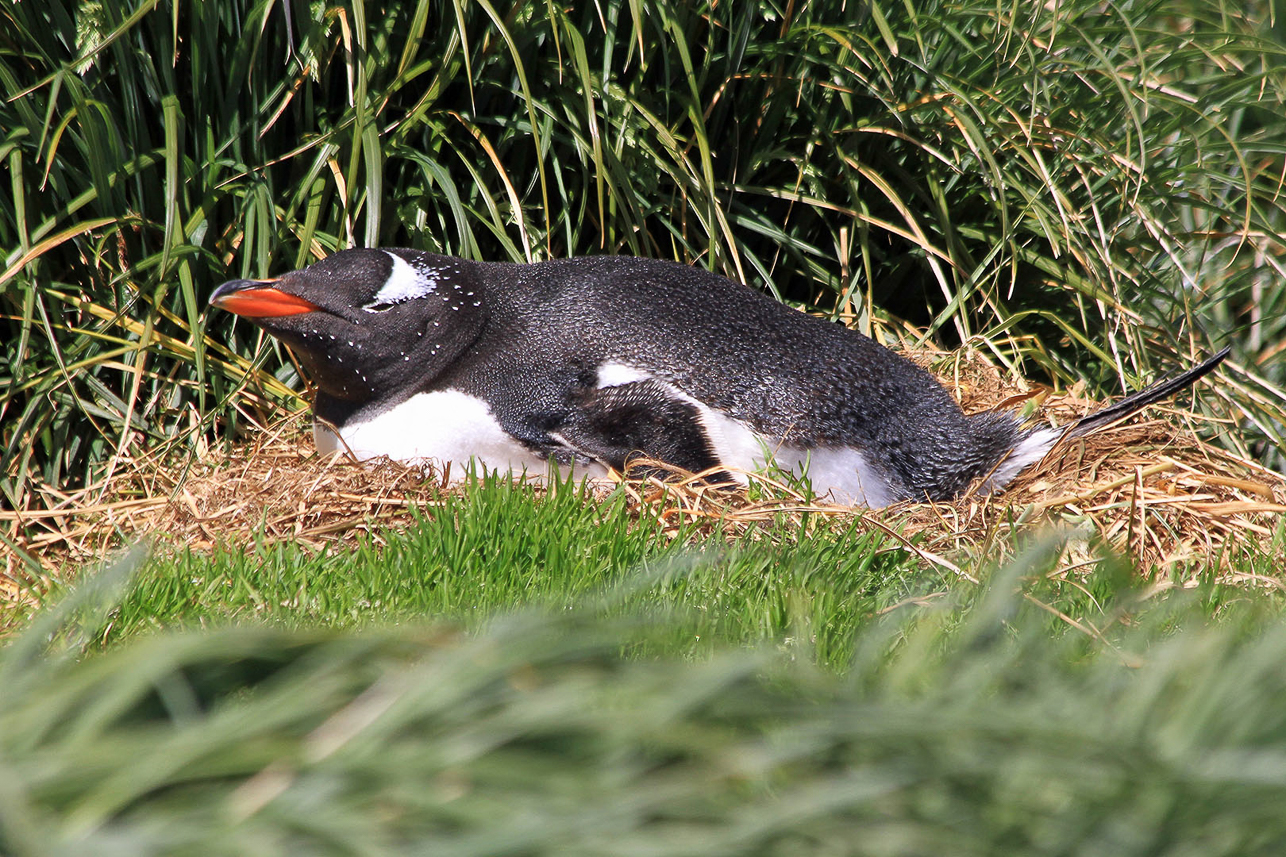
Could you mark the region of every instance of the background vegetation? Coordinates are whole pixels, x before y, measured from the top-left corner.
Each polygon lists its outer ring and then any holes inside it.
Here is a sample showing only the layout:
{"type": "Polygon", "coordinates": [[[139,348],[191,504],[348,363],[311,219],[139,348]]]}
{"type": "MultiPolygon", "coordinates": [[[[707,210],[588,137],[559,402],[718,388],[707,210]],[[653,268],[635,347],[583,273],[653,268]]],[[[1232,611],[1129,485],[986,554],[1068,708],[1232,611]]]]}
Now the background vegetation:
{"type": "Polygon", "coordinates": [[[8,176],[0,214],[0,476],[7,504],[26,506],[37,484],[57,490],[98,480],[117,456],[194,445],[300,388],[293,366],[247,326],[205,312],[205,297],[224,278],[275,274],[349,244],[407,245],[489,259],[533,259],[589,253],[653,254],[704,265],[868,330],[905,318],[949,345],[967,343],[1043,381],[1087,380],[1102,393],[1230,342],[1237,370],[1202,402],[1228,418],[1224,439],[1280,466],[1286,291],[1281,288],[1286,224],[1283,24],[1270,3],[1230,4],[1219,0],[1001,5],[989,2],[611,3],[469,2],[84,2],[0,5],[0,160],[8,176]]]}

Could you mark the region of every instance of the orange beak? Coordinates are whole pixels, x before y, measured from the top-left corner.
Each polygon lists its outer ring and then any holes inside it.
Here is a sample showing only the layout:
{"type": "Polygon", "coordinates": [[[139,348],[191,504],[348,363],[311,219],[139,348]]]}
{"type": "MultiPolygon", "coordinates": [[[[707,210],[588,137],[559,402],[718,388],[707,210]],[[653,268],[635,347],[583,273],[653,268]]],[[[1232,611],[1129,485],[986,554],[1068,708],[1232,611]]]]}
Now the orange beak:
{"type": "Polygon", "coordinates": [[[210,305],[247,318],[268,318],[301,314],[316,311],[319,307],[304,299],[272,287],[267,284],[275,281],[235,280],[220,285],[209,299],[210,305]]]}

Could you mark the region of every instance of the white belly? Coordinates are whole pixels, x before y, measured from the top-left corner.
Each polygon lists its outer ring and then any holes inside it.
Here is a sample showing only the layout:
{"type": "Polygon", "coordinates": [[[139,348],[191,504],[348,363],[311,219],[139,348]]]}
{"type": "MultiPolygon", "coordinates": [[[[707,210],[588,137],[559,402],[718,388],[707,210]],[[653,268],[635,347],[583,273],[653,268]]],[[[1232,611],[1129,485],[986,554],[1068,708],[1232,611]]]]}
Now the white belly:
{"type": "MultiPolygon", "coordinates": [[[[384,457],[411,464],[431,464],[456,483],[472,472],[508,472],[538,479],[549,475],[552,467],[560,476],[607,478],[607,467],[596,463],[578,464],[573,468],[561,467],[541,458],[504,431],[484,401],[456,390],[420,393],[390,410],[365,421],[345,424],[338,439],[329,427],[315,422],[314,437],[317,448],[323,455],[346,450],[360,460],[384,457]]],[[[747,482],[745,474],[773,467],[807,480],[818,497],[836,502],[875,508],[888,505],[897,499],[884,478],[868,462],[860,451],[852,448],[804,450],[778,445],[667,384],[674,395],[694,405],[721,464],[741,483],[747,482]]],[[[624,383],[640,378],[632,370],[625,372],[612,363],[613,371],[600,373],[600,386],[615,386],[601,379],[624,383]]]]}
{"type": "Polygon", "coordinates": [[[755,472],[774,467],[793,476],[807,479],[815,494],[820,498],[843,504],[876,508],[889,505],[898,499],[884,477],[871,466],[861,451],[851,447],[806,450],[782,445],[755,432],[749,427],[724,415],[647,372],[625,364],[610,362],[598,368],[598,387],[609,387],[647,380],[661,382],[672,395],[694,406],[698,411],[701,423],[721,465],[731,469],[731,475],[744,485],[747,480],[743,472],[755,472]]]}
{"type": "MultiPolygon", "coordinates": [[[[872,468],[861,452],[853,448],[803,450],[784,446],[771,459],[771,464],[784,471],[806,478],[817,496],[840,504],[873,508],[888,506],[897,500],[886,479],[872,468]]],[[[767,466],[765,461],[760,467],[767,466]]]]}
{"type": "MultiPolygon", "coordinates": [[[[568,471],[535,454],[503,430],[484,401],[456,390],[447,390],[419,394],[388,411],[363,422],[348,422],[340,431],[341,442],[328,427],[319,423],[314,423],[314,440],[319,451],[328,454],[345,449],[362,461],[383,456],[411,464],[431,464],[445,473],[449,463],[450,481],[460,481],[470,472],[505,471],[534,478],[548,476],[551,466],[564,476],[568,471]]],[[[606,477],[606,467],[591,464],[575,466],[573,473],[579,476],[606,477]]]]}
{"type": "Polygon", "coordinates": [[[886,479],[874,470],[860,451],[851,447],[807,450],[781,445],[774,447],[772,441],[714,411],[705,410],[701,418],[709,430],[713,424],[718,430],[709,432],[721,463],[733,469],[733,477],[744,483],[747,479],[736,471],[760,472],[772,469],[806,480],[818,498],[841,504],[877,508],[889,505],[897,500],[886,479]]]}

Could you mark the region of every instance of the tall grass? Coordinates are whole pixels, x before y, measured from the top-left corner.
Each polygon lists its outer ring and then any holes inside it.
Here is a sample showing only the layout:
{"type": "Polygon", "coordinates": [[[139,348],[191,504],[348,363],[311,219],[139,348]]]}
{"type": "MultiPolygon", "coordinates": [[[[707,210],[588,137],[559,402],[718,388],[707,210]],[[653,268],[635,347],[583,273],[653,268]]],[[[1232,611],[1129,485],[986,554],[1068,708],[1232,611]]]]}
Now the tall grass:
{"type": "Polygon", "coordinates": [[[204,313],[204,297],[223,278],[274,274],[346,245],[401,244],[482,258],[519,260],[602,252],[664,256],[703,265],[870,330],[905,317],[949,344],[968,343],[1045,380],[1086,379],[1102,390],[1227,342],[1235,345],[1234,380],[1202,401],[1231,419],[1226,440],[1280,465],[1286,290],[1281,289],[1286,197],[1281,191],[1286,124],[1282,26],[1269,5],[1190,0],[1161,3],[842,3],[469,3],[87,2],[76,4],[17,2],[0,6],[0,156],[9,180],[0,209],[0,477],[7,503],[26,505],[35,486],[93,485],[119,456],[193,443],[297,398],[295,367],[250,327],[204,313]]]}

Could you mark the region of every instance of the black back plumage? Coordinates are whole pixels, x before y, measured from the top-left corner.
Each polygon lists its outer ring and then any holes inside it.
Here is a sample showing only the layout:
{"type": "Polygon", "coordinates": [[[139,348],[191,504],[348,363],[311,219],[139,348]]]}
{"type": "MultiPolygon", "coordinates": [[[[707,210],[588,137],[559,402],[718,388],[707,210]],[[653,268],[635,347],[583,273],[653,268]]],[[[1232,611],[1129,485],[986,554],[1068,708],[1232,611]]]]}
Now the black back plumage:
{"type": "Polygon", "coordinates": [[[483,280],[494,326],[486,339],[514,343],[513,351],[489,351],[451,367],[452,375],[485,380],[471,391],[484,395],[501,391],[500,401],[530,401],[543,391],[555,394],[545,407],[556,412],[568,392],[593,383],[593,377],[548,377],[548,367],[591,366],[608,359],[625,361],[667,381],[690,396],[782,443],[809,448],[855,447],[867,453],[905,497],[953,497],[1013,448],[1022,430],[1008,414],[967,417],[947,391],[929,373],[864,336],[836,324],[793,311],[746,286],[702,270],[666,261],[616,257],[587,257],[529,265],[485,265],[483,280]]]}

